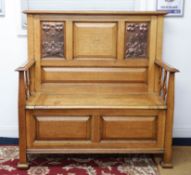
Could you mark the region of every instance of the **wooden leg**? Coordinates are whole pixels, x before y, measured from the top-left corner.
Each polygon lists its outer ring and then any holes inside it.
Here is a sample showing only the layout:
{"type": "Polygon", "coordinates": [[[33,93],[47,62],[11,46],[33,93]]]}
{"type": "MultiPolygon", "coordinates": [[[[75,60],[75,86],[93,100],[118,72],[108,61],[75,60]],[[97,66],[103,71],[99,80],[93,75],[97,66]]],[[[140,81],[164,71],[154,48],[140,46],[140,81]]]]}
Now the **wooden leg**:
{"type": "Polygon", "coordinates": [[[20,169],[21,169],[25,170],[29,168],[28,164],[18,163],[17,167],[20,169]]]}
{"type": "Polygon", "coordinates": [[[28,169],[29,165],[28,163],[26,150],[24,147],[24,150],[21,146],[19,149],[19,161],[17,167],[21,169],[28,169]]]}
{"type": "Polygon", "coordinates": [[[163,168],[171,168],[173,167],[172,162],[172,142],[173,124],[174,106],[174,74],[170,74],[169,81],[168,91],[167,106],[166,118],[165,133],[164,153],[163,160],[161,164],[163,168]]]}
{"type": "Polygon", "coordinates": [[[163,159],[161,163],[161,166],[164,168],[173,168],[172,159],[172,149],[170,149],[166,151],[165,152],[163,156],[163,159]]]}
{"type": "Polygon", "coordinates": [[[26,121],[25,106],[26,100],[25,89],[24,76],[24,72],[20,72],[19,75],[19,104],[18,109],[19,115],[18,113],[19,119],[18,117],[19,123],[19,159],[18,168],[20,168],[24,169],[28,168],[27,156],[26,147],[27,149],[26,140],[27,140],[26,135],[26,121]]]}
{"type": "Polygon", "coordinates": [[[26,147],[24,147],[20,146],[20,144],[22,144],[22,140],[21,143],[20,142],[19,145],[19,161],[17,165],[18,168],[21,169],[28,169],[29,167],[28,159],[27,158],[26,147]]]}

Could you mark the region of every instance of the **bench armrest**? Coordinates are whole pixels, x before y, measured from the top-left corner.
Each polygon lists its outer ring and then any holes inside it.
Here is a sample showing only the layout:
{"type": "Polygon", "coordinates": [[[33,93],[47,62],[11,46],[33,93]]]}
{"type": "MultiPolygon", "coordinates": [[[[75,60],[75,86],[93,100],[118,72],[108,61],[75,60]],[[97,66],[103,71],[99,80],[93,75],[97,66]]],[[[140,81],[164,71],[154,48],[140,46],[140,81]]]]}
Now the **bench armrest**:
{"type": "Polygon", "coordinates": [[[15,70],[18,72],[19,72],[19,106],[22,106],[23,109],[25,106],[25,101],[31,96],[32,92],[31,83],[31,79],[32,69],[35,64],[35,60],[30,60],[28,61],[24,64],[15,70]]]}
{"type": "Polygon", "coordinates": [[[167,64],[160,60],[155,60],[155,65],[157,65],[157,66],[162,68],[169,72],[173,72],[171,73],[175,72],[173,73],[178,72],[179,72],[179,70],[167,64]]]}
{"type": "Polygon", "coordinates": [[[168,104],[171,104],[173,103],[174,99],[174,89],[175,73],[178,72],[179,72],[179,70],[171,66],[170,66],[159,60],[155,60],[155,64],[157,67],[156,72],[157,88],[157,92],[159,92],[160,96],[162,96],[164,100],[167,104],[167,107],[169,106],[168,104]],[[173,101],[170,103],[169,102],[169,101],[173,101]]]}
{"type": "Polygon", "coordinates": [[[16,71],[20,72],[23,71],[28,71],[31,67],[35,65],[35,60],[30,60],[28,61],[24,64],[16,69],[16,71]]]}

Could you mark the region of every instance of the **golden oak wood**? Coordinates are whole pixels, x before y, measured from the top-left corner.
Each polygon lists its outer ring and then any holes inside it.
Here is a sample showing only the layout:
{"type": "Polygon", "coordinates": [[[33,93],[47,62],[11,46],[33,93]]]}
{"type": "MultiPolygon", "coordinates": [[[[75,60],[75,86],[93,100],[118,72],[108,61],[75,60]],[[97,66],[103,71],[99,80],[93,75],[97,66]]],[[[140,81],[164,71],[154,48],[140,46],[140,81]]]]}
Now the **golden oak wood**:
{"type": "MultiPolygon", "coordinates": [[[[163,167],[172,167],[172,138],[173,126],[173,122],[174,104],[174,83],[175,76],[173,72],[171,72],[169,76],[169,83],[168,90],[167,105],[168,105],[166,117],[166,122],[165,139],[165,145],[164,143],[165,152],[162,164],[163,167]]],[[[174,70],[172,71],[178,71],[176,70],[172,69],[174,70]]]]}
{"type": "Polygon", "coordinates": [[[16,70],[19,72],[19,112],[20,158],[18,167],[23,168],[28,168],[27,153],[148,153],[158,153],[163,154],[163,167],[170,167],[172,160],[172,136],[174,101],[174,79],[175,73],[179,71],[161,62],[162,48],[163,20],[165,12],[145,12],[89,11],[26,11],[28,18],[28,54],[29,59],[28,63],[16,70]]]}
{"type": "Polygon", "coordinates": [[[54,14],[52,15],[61,14],[66,14],[75,15],[79,14],[94,15],[101,15],[105,14],[112,15],[116,14],[117,15],[139,15],[137,16],[146,15],[165,15],[168,13],[165,11],[143,11],[137,12],[131,11],[133,12],[129,11],[104,11],[98,10],[92,11],[94,10],[88,11],[89,10],[79,11],[55,11],[51,10],[53,11],[48,10],[50,11],[43,10],[45,11],[39,10],[28,10],[24,11],[24,13],[29,14],[54,14]]]}
{"type": "Polygon", "coordinates": [[[54,139],[59,140],[68,140],[77,139],[84,140],[89,139],[90,131],[90,117],[88,116],[80,116],[74,117],[76,116],[68,117],[54,117],[49,116],[47,117],[43,116],[45,117],[37,117],[36,120],[37,124],[36,122],[38,132],[37,135],[37,139],[42,140],[50,140],[54,139]],[[57,128],[53,130],[47,130],[47,128],[57,128]],[[71,133],[71,128],[73,128],[72,131],[71,133]]]}
{"type": "Polygon", "coordinates": [[[28,101],[26,108],[29,109],[33,107],[35,108],[33,109],[66,109],[70,108],[77,109],[89,109],[93,108],[98,109],[105,109],[107,108],[116,109],[166,109],[166,105],[161,97],[157,96],[159,95],[142,93],[136,94],[126,94],[128,95],[122,94],[121,95],[115,94],[91,94],[74,94],[76,95],[70,94],[59,94],[59,95],[55,93],[56,94],[38,94],[38,98],[30,101],[29,103],[28,101]],[[35,103],[35,107],[33,105],[35,103]]]}
{"type": "Polygon", "coordinates": [[[52,67],[50,68],[43,68],[42,71],[42,81],[46,83],[55,82],[59,83],[60,82],[111,82],[141,82],[146,83],[147,81],[147,69],[143,68],[56,68],[52,67]],[[69,74],[67,73],[70,72],[69,74]]]}
{"type": "Polygon", "coordinates": [[[105,116],[102,118],[103,128],[102,138],[107,140],[110,139],[117,139],[121,140],[132,139],[154,139],[156,136],[156,119],[154,116],[148,117],[132,117],[110,116],[105,116]],[[128,132],[128,136],[127,134],[128,132]]]}
{"type": "MultiPolygon", "coordinates": [[[[19,121],[19,146],[20,150],[19,154],[20,160],[18,164],[18,167],[21,168],[28,168],[27,157],[26,151],[27,147],[26,140],[26,124],[25,119],[26,121],[25,114],[25,109],[26,97],[25,92],[24,77],[24,73],[23,71],[19,73],[19,101],[18,105],[19,111],[18,109],[19,121]]],[[[19,70],[21,70],[20,68],[19,70]]]]}
{"type": "Polygon", "coordinates": [[[141,154],[145,153],[152,154],[150,153],[161,154],[163,153],[163,150],[155,148],[154,149],[152,148],[146,149],[148,148],[140,149],[136,149],[136,150],[131,148],[127,148],[119,149],[121,148],[115,149],[82,149],[52,149],[54,148],[48,149],[41,149],[37,148],[33,149],[31,148],[32,149],[28,149],[27,153],[34,154],[110,154],[114,153],[121,154],[136,154],[140,153],[141,154]]]}
{"type": "Polygon", "coordinates": [[[23,65],[16,69],[16,71],[20,72],[21,70],[21,72],[26,71],[32,67],[35,63],[35,60],[28,60],[30,61],[26,61],[28,62],[23,64],[23,65]]]}
{"type": "MultiPolygon", "coordinates": [[[[40,29],[40,23],[39,18],[38,16],[34,16],[34,23],[33,27],[34,35],[34,41],[33,46],[35,51],[34,52],[34,56],[36,65],[35,68],[35,89],[37,92],[40,88],[41,80],[41,66],[40,64],[41,60],[40,53],[41,55],[40,51],[41,52],[40,42],[41,38],[40,33],[39,27],[40,29]]],[[[31,45],[27,46],[30,47],[30,46],[31,45]]]]}
{"type": "MultiPolygon", "coordinates": [[[[27,28],[28,26],[27,34],[29,39],[28,40],[28,60],[34,60],[34,52],[35,54],[34,49],[34,32],[33,34],[34,30],[33,31],[34,25],[33,27],[34,23],[34,19],[33,21],[34,16],[32,15],[28,15],[27,18],[27,24],[28,22],[27,28]]],[[[35,90],[35,74],[34,76],[35,72],[35,67],[33,67],[30,72],[31,78],[30,76],[31,80],[31,85],[30,83],[31,92],[34,92],[35,90]]]]}
{"type": "Polygon", "coordinates": [[[153,92],[154,87],[154,83],[155,75],[154,77],[155,69],[154,63],[156,52],[156,46],[157,30],[157,17],[155,16],[153,17],[152,18],[151,26],[150,30],[152,31],[150,35],[149,41],[150,45],[149,52],[149,63],[148,72],[149,70],[148,77],[148,82],[149,82],[148,86],[148,90],[149,92],[153,92]]]}
{"type": "Polygon", "coordinates": [[[84,22],[86,23],[80,22],[75,22],[74,25],[74,40],[73,38],[74,44],[74,59],[83,59],[90,58],[95,59],[93,58],[112,59],[116,59],[117,47],[116,48],[117,42],[117,24],[113,22],[114,23],[103,23],[95,22],[97,23],[88,22],[90,23],[84,22]]]}
{"type": "MultiPolygon", "coordinates": [[[[162,55],[163,39],[163,32],[164,18],[161,16],[159,16],[157,20],[157,37],[156,52],[156,57],[158,60],[162,60],[162,55]]],[[[161,73],[159,68],[157,66],[155,69],[155,91],[158,92],[159,92],[159,81],[161,73]]]]}
{"type": "Polygon", "coordinates": [[[174,68],[171,66],[159,60],[155,60],[155,64],[160,67],[164,68],[165,70],[170,72],[173,73],[179,72],[179,70],[175,68],[174,68]]]}

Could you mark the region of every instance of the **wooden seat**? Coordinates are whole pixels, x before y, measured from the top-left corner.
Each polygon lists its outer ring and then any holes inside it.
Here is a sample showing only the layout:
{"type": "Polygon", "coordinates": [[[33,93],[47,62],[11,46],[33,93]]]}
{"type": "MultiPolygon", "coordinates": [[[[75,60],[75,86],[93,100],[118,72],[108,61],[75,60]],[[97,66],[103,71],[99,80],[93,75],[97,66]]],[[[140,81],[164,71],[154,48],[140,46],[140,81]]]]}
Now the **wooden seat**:
{"type": "Polygon", "coordinates": [[[28,24],[28,62],[16,70],[19,72],[19,141],[20,157],[18,167],[23,168],[28,168],[27,154],[40,153],[138,153],[155,153],[163,155],[162,167],[172,167],[172,137],[174,102],[174,84],[175,74],[178,70],[162,62],[162,45],[163,19],[166,12],[129,12],[77,11],[73,12],[67,11],[27,11],[28,24]]]}
{"type": "Polygon", "coordinates": [[[102,95],[107,94],[115,94],[115,93],[119,95],[127,94],[140,93],[147,93],[147,89],[148,89],[146,84],[138,83],[119,84],[109,83],[66,83],[43,83],[41,87],[40,93],[41,92],[51,94],[55,94],[55,92],[58,94],[88,94],[92,95],[94,94],[98,95],[98,94],[102,95]]]}
{"type": "Polygon", "coordinates": [[[118,94],[114,92],[112,93],[114,94],[88,93],[87,93],[83,91],[78,94],[55,94],[39,93],[34,95],[34,98],[32,95],[30,98],[26,103],[26,109],[166,109],[166,105],[161,97],[155,94],[150,94],[146,93],[140,94],[118,94]]]}

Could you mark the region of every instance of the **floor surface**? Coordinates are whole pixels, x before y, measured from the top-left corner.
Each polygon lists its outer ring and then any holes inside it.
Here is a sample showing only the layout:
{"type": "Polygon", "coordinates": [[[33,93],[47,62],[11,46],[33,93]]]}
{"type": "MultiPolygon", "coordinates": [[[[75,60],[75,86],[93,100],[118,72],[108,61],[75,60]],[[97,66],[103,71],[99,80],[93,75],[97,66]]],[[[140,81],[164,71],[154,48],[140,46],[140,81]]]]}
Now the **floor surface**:
{"type": "Polygon", "coordinates": [[[160,174],[161,175],[191,175],[191,147],[174,147],[173,150],[173,164],[175,166],[171,169],[164,169],[160,167],[162,166],[159,166],[160,174]]]}

